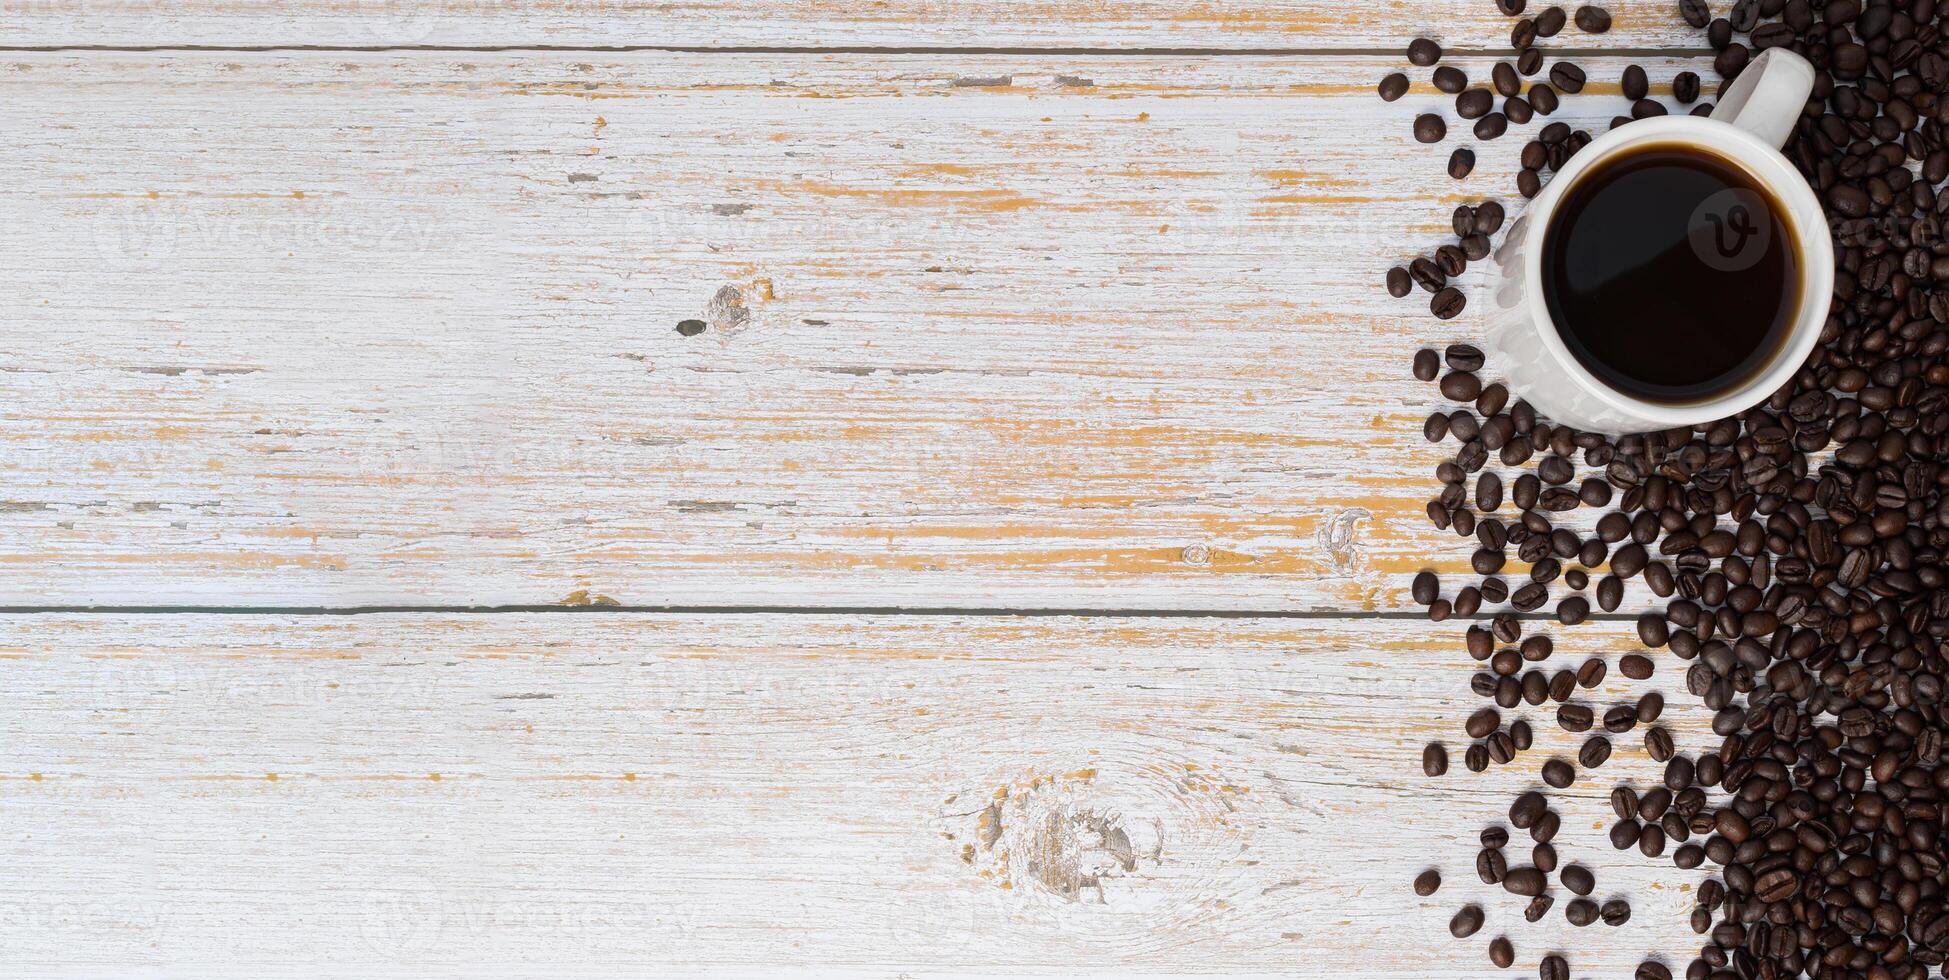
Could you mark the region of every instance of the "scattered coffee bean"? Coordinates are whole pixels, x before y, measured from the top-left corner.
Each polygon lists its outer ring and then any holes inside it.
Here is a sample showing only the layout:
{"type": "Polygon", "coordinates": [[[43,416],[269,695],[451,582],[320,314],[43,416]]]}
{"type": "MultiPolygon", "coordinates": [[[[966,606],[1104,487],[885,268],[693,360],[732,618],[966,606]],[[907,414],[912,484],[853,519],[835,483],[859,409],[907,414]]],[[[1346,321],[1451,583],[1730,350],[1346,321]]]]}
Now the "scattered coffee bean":
{"type": "Polygon", "coordinates": [[[1442,56],[1443,52],[1441,46],[1436,42],[1427,38],[1417,38],[1410,43],[1407,49],[1406,55],[1410,64],[1420,67],[1426,67],[1434,65],[1442,56]]]}
{"type": "Polygon", "coordinates": [[[1541,894],[1547,885],[1547,880],[1542,872],[1533,867],[1520,867],[1507,870],[1500,880],[1504,889],[1512,894],[1529,897],[1541,894]]]}
{"type": "Polygon", "coordinates": [[[1461,92],[1467,87],[1468,81],[1466,74],[1459,69],[1451,66],[1439,66],[1433,71],[1431,80],[1436,89],[1447,94],[1455,94],[1461,92]]]}
{"type": "Polygon", "coordinates": [[[1465,938],[1474,934],[1480,929],[1484,921],[1484,916],[1480,907],[1470,904],[1459,910],[1451,920],[1449,927],[1451,935],[1457,938],[1465,938]]]}
{"type": "Polygon", "coordinates": [[[1546,893],[1533,897],[1524,910],[1524,916],[1527,921],[1533,923],[1541,920],[1549,911],[1554,903],[1554,898],[1546,893]]]}
{"type": "Polygon", "coordinates": [[[1539,964],[1539,980],[1569,980],[1570,973],[1566,959],[1560,955],[1551,954],[1544,957],[1539,964]]]}
{"type": "Polygon", "coordinates": [[[1545,762],[1541,769],[1541,777],[1546,784],[1554,788],[1564,788],[1569,786],[1575,781],[1575,770],[1569,763],[1561,759],[1552,759],[1545,762]]]}
{"type": "Polygon", "coordinates": [[[1550,83],[1556,90],[1570,94],[1576,94],[1582,90],[1586,81],[1585,72],[1573,62],[1559,61],[1549,68],[1548,76],[1550,83]]]}
{"type": "Polygon", "coordinates": [[[1674,76],[1673,85],[1673,92],[1675,100],[1681,104],[1691,104],[1698,98],[1700,91],[1700,78],[1695,72],[1683,71],[1674,76]]]}
{"type": "Polygon", "coordinates": [[[1488,955],[1490,960],[1495,967],[1507,969],[1514,963],[1514,953],[1513,946],[1506,936],[1499,936],[1489,943],[1488,955]]]}
{"type": "Polygon", "coordinates": [[[1448,757],[1444,746],[1440,743],[1430,743],[1423,749],[1423,764],[1424,774],[1429,777],[1438,777],[1444,775],[1448,768],[1448,757]]]}
{"type": "Polygon", "coordinates": [[[1584,6],[1577,9],[1573,21],[1581,32],[1592,34],[1603,34],[1611,28],[1612,18],[1608,11],[1601,7],[1593,6],[1584,6]]]}
{"type": "Polygon", "coordinates": [[[1544,38],[1552,37],[1560,32],[1567,22],[1567,16],[1560,6],[1552,6],[1546,9],[1535,18],[1536,24],[1536,36],[1544,38]]]}
{"type": "Polygon", "coordinates": [[[1383,77],[1377,87],[1378,94],[1384,101],[1391,102],[1398,100],[1409,90],[1410,82],[1405,73],[1395,72],[1383,77]]]}
{"type": "Polygon", "coordinates": [[[1565,917],[1573,926],[1582,927],[1590,925],[1597,920],[1599,913],[1597,903],[1585,898],[1576,898],[1566,903],[1565,917]]]}
{"type": "Polygon", "coordinates": [[[1579,750],[1578,761],[1583,768],[1592,769],[1602,766],[1611,754],[1611,744],[1608,738],[1601,736],[1591,736],[1579,750]]]}
{"type": "Polygon", "coordinates": [[[1646,730],[1645,739],[1647,752],[1653,760],[1662,763],[1669,761],[1675,753],[1674,741],[1669,732],[1661,727],[1654,726],[1646,730]]]}
{"type": "Polygon", "coordinates": [[[1446,125],[1444,121],[1439,115],[1431,114],[1421,114],[1416,117],[1413,124],[1413,133],[1416,140],[1422,143],[1434,143],[1439,142],[1446,136],[1446,125]]]}
{"type": "Polygon", "coordinates": [[[1631,913],[1631,909],[1628,903],[1620,899],[1613,899],[1602,904],[1600,911],[1600,917],[1605,924],[1611,926],[1620,926],[1629,920],[1631,913]]]}
{"type": "Polygon", "coordinates": [[[1565,888],[1579,896],[1588,896],[1594,888],[1594,875],[1586,868],[1578,864],[1571,864],[1563,868],[1559,875],[1559,879],[1565,888]]]}
{"type": "Polygon", "coordinates": [[[1621,82],[1622,92],[1627,99],[1638,100],[1646,98],[1649,90],[1648,78],[1646,72],[1640,65],[1633,64],[1626,67],[1623,71],[1621,82]]]}
{"type": "Polygon", "coordinates": [[[1474,152],[1469,147],[1459,147],[1451,153],[1448,165],[1448,173],[1452,179],[1461,180],[1467,177],[1472,171],[1475,165],[1476,159],[1474,152]]]}
{"type": "Polygon", "coordinates": [[[1439,291],[1431,300],[1431,310],[1436,317],[1443,320],[1451,319],[1460,313],[1465,305],[1465,298],[1459,290],[1452,287],[1446,287],[1439,291]]]}

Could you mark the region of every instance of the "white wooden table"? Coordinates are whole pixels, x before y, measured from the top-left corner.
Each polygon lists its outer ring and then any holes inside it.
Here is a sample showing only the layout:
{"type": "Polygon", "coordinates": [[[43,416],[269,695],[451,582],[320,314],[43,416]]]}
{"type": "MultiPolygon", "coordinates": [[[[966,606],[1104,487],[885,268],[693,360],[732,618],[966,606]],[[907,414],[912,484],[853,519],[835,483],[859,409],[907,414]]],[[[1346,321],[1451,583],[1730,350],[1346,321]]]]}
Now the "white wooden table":
{"type": "MultiPolygon", "coordinates": [[[[1440,241],[1455,203],[1510,195],[1517,137],[1480,147],[1478,173],[1460,185],[1408,133],[1413,113],[1447,101],[1424,82],[1392,106],[1372,94],[1411,36],[1433,33],[1479,78],[1508,31],[1488,1],[1038,0],[546,0],[0,0],[0,305],[11,340],[0,349],[0,635],[7,695],[0,710],[0,971],[9,976],[1033,974],[1489,975],[1486,940],[1507,930],[1526,973],[1547,948],[1570,948],[1577,975],[1621,975],[1649,950],[1684,965],[1691,877],[1603,842],[1609,786],[1656,772],[1635,739],[1574,789],[1558,849],[1638,907],[1625,928],[1530,925],[1473,877],[1474,837],[1570,738],[1538,715],[1539,747],[1519,766],[1477,777],[1458,765],[1469,696],[1459,623],[1425,624],[1405,600],[1415,570],[1463,571],[1469,548],[1422,519],[1439,453],[1418,434],[1434,393],[1405,379],[1412,349],[1472,336],[1471,315],[1444,325],[1379,288],[1384,268],[1440,241]],[[1450,941],[1447,918],[1468,897],[1488,899],[1490,929],[1450,941]],[[1418,749],[1438,737],[1455,749],[1454,774],[1423,779],[1418,749]],[[1421,901],[1407,882],[1432,863],[1450,884],[1421,901]]],[[[1621,65],[1709,70],[1667,2],[1613,3],[1613,33],[1553,39],[1594,81],[1556,117],[1596,126],[1618,111],[1621,65]]],[[[1562,633],[1560,663],[1630,645],[1628,621],[1562,633]]],[[[1665,661],[1669,724],[1696,750],[1705,727],[1665,661]]],[[[1599,706],[1644,689],[1615,676],[1599,706]]]]}

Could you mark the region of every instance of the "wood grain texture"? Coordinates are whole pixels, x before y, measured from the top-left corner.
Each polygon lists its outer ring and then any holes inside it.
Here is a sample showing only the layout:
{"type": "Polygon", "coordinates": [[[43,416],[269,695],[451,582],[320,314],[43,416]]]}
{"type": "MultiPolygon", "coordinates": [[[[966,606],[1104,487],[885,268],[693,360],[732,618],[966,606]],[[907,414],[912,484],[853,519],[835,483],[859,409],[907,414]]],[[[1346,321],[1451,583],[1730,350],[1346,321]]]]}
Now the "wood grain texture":
{"type": "MultiPolygon", "coordinates": [[[[0,1],[0,43],[17,46],[82,45],[358,46],[417,45],[505,46],[509,45],[743,47],[919,46],[1104,48],[1343,49],[1395,48],[1418,34],[1431,34],[1456,47],[1490,48],[1506,44],[1510,25],[1489,0],[1388,0],[1363,5],[1324,0],[895,0],[859,4],[836,0],[692,0],[683,4],[614,0],[296,0],[92,0],[80,5],[39,0],[0,1]]],[[[1631,0],[1607,3],[1617,23],[1607,35],[1583,35],[1572,28],[1544,43],[1566,48],[1703,47],[1699,34],[1685,27],[1669,0],[1631,0]]]]}
{"type": "MultiPolygon", "coordinates": [[[[813,55],[16,55],[0,65],[0,166],[15,177],[0,194],[0,311],[15,339],[0,356],[6,499],[0,506],[0,591],[9,603],[535,603],[577,594],[629,603],[800,603],[1342,609],[1399,608],[1414,570],[1462,570],[1468,549],[1426,528],[1422,510],[1440,454],[1418,434],[1433,392],[1405,379],[1413,347],[1472,337],[1470,316],[1444,324],[1379,288],[1383,269],[1445,239],[1453,205],[1508,192],[1519,138],[1482,146],[1478,175],[1458,184],[1442,173],[1448,148],[1414,144],[1410,118],[1445,101],[1426,87],[1390,106],[1371,94],[1390,59],[813,55]]],[[[1619,108],[1617,58],[1584,62],[1595,83],[1557,117],[1597,126],[1619,108]]],[[[1688,62],[1649,61],[1661,82],[1688,62]]]]}
{"type": "MultiPolygon", "coordinates": [[[[1648,780],[1657,770],[1633,736],[1562,799],[1561,856],[1596,869],[1600,897],[1629,896],[1637,914],[1621,929],[1521,922],[1519,901],[1477,884],[1472,867],[1478,829],[1497,822],[1546,757],[1581,742],[1537,716],[1538,747],[1502,772],[1424,779],[1417,766],[1421,744],[1442,737],[1460,757],[1469,671],[1455,624],[1071,619],[553,614],[443,617],[15,616],[0,622],[10,695],[0,716],[0,862],[0,952],[10,976],[303,975],[471,976],[816,972],[857,975],[1152,974],[1487,976],[1486,941],[1507,931],[1528,974],[1545,949],[1570,948],[1577,975],[1619,976],[1652,950],[1682,964],[1693,874],[1607,846],[1605,793],[1619,780],[1648,780]],[[1483,901],[1491,925],[1469,942],[1447,938],[1447,918],[1465,900],[1483,901]],[[1448,882],[1434,899],[1414,899],[1408,881],[1434,865],[1448,882]]],[[[1665,722],[1688,750],[1707,744],[1707,713],[1683,696],[1674,660],[1651,683],[1613,682],[1587,696],[1598,709],[1659,685],[1674,694],[1665,722]]],[[[1615,624],[1559,635],[1557,661],[1569,665],[1630,641],[1615,624]]]]}

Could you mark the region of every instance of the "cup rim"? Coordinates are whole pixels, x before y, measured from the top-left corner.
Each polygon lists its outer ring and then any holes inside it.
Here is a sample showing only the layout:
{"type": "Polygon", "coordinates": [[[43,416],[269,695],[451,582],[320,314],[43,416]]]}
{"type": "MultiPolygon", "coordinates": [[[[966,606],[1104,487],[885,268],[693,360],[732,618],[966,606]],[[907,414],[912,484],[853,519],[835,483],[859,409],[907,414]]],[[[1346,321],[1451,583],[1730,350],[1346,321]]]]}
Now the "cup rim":
{"type": "Polygon", "coordinates": [[[1803,365],[1821,335],[1834,277],[1832,239],[1820,203],[1812,188],[1780,151],[1747,131],[1720,120],[1693,116],[1663,116],[1638,120],[1600,136],[1571,159],[1526,210],[1538,243],[1525,251],[1523,271],[1530,317],[1543,328],[1535,332],[1553,361],[1583,390],[1612,410],[1657,426],[1673,427],[1715,420],[1749,409],[1787,382],[1803,365]],[[1563,193],[1584,173],[1600,161],[1629,146],[1658,141],[1692,144],[1744,167],[1780,197],[1800,249],[1803,267],[1801,301],[1788,339],[1764,369],[1733,390],[1705,401],[1678,403],[1653,402],[1628,395],[1595,376],[1571,354],[1549,312],[1540,287],[1545,236],[1563,193]]]}

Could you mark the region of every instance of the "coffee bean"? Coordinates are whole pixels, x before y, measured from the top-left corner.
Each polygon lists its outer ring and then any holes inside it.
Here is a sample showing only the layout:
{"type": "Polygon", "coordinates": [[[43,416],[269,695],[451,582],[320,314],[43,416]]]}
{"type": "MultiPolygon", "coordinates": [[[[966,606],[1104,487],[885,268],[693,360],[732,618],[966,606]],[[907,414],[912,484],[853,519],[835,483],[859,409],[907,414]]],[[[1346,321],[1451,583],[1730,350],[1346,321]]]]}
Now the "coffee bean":
{"type": "Polygon", "coordinates": [[[1615,850],[1626,850],[1635,845],[1642,831],[1641,825],[1634,819],[1619,821],[1613,825],[1609,833],[1610,841],[1615,850]]]}
{"type": "Polygon", "coordinates": [[[1539,842],[1532,847],[1532,865],[1538,870],[1547,874],[1557,869],[1558,859],[1556,849],[1548,842],[1539,842]]]}
{"type": "Polygon", "coordinates": [[[1381,99],[1388,102],[1396,101],[1406,93],[1410,86],[1410,81],[1404,73],[1396,72],[1387,75],[1382,78],[1377,87],[1377,91],[1381,99]]]}
{"type": "Polygon", "coordinates": [[[1535,824],[1548,809],[1547,802],[1541,793],[1536,791],[1529,791],[1519,796],[1511,806],[1508,814],[1510,824],[1519,829],[1528,828],[1535,824]]]}
{"type": "Polygon", "coordinates": [[[1664,706],[1664,697],[1657,692],[1648,692],[1641,696],[1636,706],[1637,715],[1640,722],[1645,723],[1656,721],[1661,714],[1664,706]]]}
{"type": "Polygon", "coordinates": [[[1673,85],[1674,98],[1681,104],[1691,104],[1698,98],[1700,91],[1700,82],[1699,77],[1695,72],[1683,71],[1674,76],[1673,85]]]}
{"type": "Polygon", "coordinates": [[[1434,143],[1439,142],[1446,136],[1446,124],[1440,116],[1433,114],[1421,114],[1416,117],[1413,124],[1413,133],[1416,140],[1422,143],[1434,143]]]}
{"type": "Polygon", "coordinates": [[[1420,67],[1433,66],[1442,56],[1443,52],[1441,46],[1433,40],[1426,38],[1417,38],[1410,43],[1407,49],[1406,55],[1410,64],[1420,67]]]}
{"type": "Polygon", "coordinates": [[[1507,873],[1506,860],[1499,849],[1484,848],[1478,852],[1476,860],[1476,869],[1480,880],[1485,884],[1496,884],[1505,880],[1507,873]]]}
{"type": "Polygon", "coordinates": [[[1497,139],[1506,132],[1508,124],[1508,117],[1500,112],[1491,112],[1476,121],[1472,131],[1476,138],[1486,141],[1497,139]]]}
{"type": "Polygon", "coordinates": [[[1589,602],[1581,596],[1569,596],[1559,602],[1557,609],[1557,619],[1564,625],[1575,625],[1581,623],[1587,619],[1589,614],[1589,602]]]}
{"type": "Polygon", "coordinates": [[[1661,763],[1669,761],[1673,757],[1675,750],[1673,740],[1668,731],[1661,727],[1653,727],[1648,729],[1645,735],[1645,743],[1647,752],[1653,760],[1661,763]]]}
{"type": "Polygon", "coordinates": [[[1539,980],[1569,980],[1569,970],[1567,962],[1564,957],[1556,954],[1551,954],[1544,957],[1539,964],[1539,980]]]}
{"type": "Polygon", "coordinates": [[[1412,289],[1412,281],[1407,270],[1398,266],[1389,269],[1386,275],[1386,288],[1390,295],[1396,298],[1405,297],[1412,289]]]}
{"type": "Polygon", "coordinates": [[[1441,877],[1438,871],[1434,869],[1428,869],[1419,874],[1414,880],[1413,887],[1416,896],[1427,897],[1433,895],[1441,886],[1441,877]]]}
{"type": "Polygon", "coordinates": [[[1430,306],[1432,312],[1439,319],[1451,319],[1460,313],[1465,305],[1465,298],[1460,291],[1452,287],[1448,287],[1441,290],[1432,298],[1430,306]]]}
{"type": "Polygon", "coordinates": [[[1496,730],[1500,724],[1500,715],[1494,708],[1484,708],[1470,715],[1465,724],[1465,729],[1470,738],[1485,738],[1489,733],[1496,730]]]}
{"type": "Polygon", "coordinates": [[[1526,897],[1532,897],[1541,893],[1547,885],[1547,879],[1542,872],[1533,867],[1519,867],[1507,870],[1500,880],[1503,887],[1509,893],[1526,897]]]}
{"type": "Polygon", "coordinates": [[[1647,98],[1638,100],[1632,104],[1630,114],[1633,119],[1640,119],[1669,114],[1661,103],[1647,98]]]}
{"type": "Polygon", "coordinates": [[[1449,927],[1452,936],[1456,938],[1465,938],[1474,934],[1481,928],[1484,918],[1482,910],[1477,905],[1467,905],[1457,912],[1451,920],[1449,927]]]}
{"type": "Polygon", "coordinates": [[[1630,905],[1622,899],[1613,899],[1602,904],[1600,911],[1600,917],[1605,924],[1611,926],[1620,926],[1629,920],[1631,913],[1630,905]]]}
{"type": "Polygon", "coordinates": [[[1565,917],[1573,926],[1582,927],[1590,925],[1597,920],[1599,913],[1597,904],[1589,899],[1577,898],[1566,903],[1565,917]]]}
{"type": "Polygon", "coordinates": [[[1480,773],[1487,769],[1490,759],[1487,747],[1480,743],[1470,745],[1465,751],[1464,758],[1465,767],[1469,772],[1480,773]]]}
{"type": "MultiPolygon", "coordinates": [[[[1538,82],[1531,85],[1527,94],[1527,100],[1536,114],[1547,116],[1553,114],[1561,104],[1556,89],[1549,83],[1538,82]]],[[[1532,166],[1526,159],[1523,166],[1527,169],[1538,170],[1542,168],[1540,164],[1532,166]]]]}
{"type": "Polygon", "coordinates": [[[1574,703],[1564,703],[1557,710],[1557,720],[1559,727],[1568,732],[1579,733],[1587,731],[1592,727],[1593,712],[1588,706],[1574,703]]]}
{"type": "Polygon", "coordinates": [[[1536,33],[1538,37],[1547,38],[1558,34],[1566,24],[1567,18],[1562,8],[1558,6],[1550,6],[1536,17],[1536,33]]]}
{"type": "Polygon", "coordinates": [[[1514,66],[1507,62],[1499,62],[1493,66],[1491,73],[1491,82],[1496,93],[1504,97],[1511,97],[1521,94],[1521,83],[1514,66]]]}
{"type": "Polygon", "coordinates": [[[1447,772],[1448,764],[1448,757],[1444,746],[1440,743],[1429,743],[1423,750],[1423,763],[1424,774],[1429,777],[1438,777],[1443,775],[1447,772]]]}
{"type": "Polygon", "coordinates": [[[1415,576],[1411,584],[1411,594],[1414,601],[1418,604],[1424,606],[1432,604],[1439,596],[1439,580],[1433,572],[1427,571],[1422,571],[1415,576]]]}
{"type": "Polygon", "coordinates": [[[1630,731],[1638,723],[1634,705],[1619,705],[1607,710],[1602,718],[1602,726],[1607,733],[1618,734],[1630,731]]]}
{"type": "Polygon", "coordinates": [[[1587,660],[1578,668],[1577,677],[1579,686],[1585,689],[1591,689],[1597,687],[1604,679],[1608,670],[1606,663],[1602,659],[1592,658],[1587,660]]]}
{"type": "Polygon", "coordinates": [[[1497,967],[1506,969],[1514,963],[1514,953],[1513,946],[1507,937],[1500,936],[1490,942],[1488,953],[1490,961],[1497,967]]]}
{"type": "Polygon", "coordinates": [[[1647,74],[1641,66],[1633,64],[1626,67],[1623,71],[1621,85],[1625,98],[1632,100],[1646,99],[1649,89],[1647,74]]]}
{"type": "Polygon", "coordinates": [[[1681,17],[1690,26],[1695,29],[1705,28],[1710,20],[1709,6],[1706,0],[1679,0],[1678,6],[1681,17]]]}
{"type": "Polygon", "coordinates": [[[1554,88],[1564,93],[1575,94],[1582,90],[1586,81],[1586,75],[1580,67],[1571,62],[1560,61],[1551,66],[1548,73],[1549,81],[1554,88]]]}
{"type": "Polygon", "coordinates": [[[1520,52],[1531,47],[1538,36],[1535,23],[1533,19],[1525,17],[1518,20],[1512,27],[1510,35],[1510,46],[1520,52]]]}
{"type": "Polygon", "coordinates": [[[1603,34],[1611,28],[1612,18],[1608,11],[1601,7],[1591,6],[1578,7],[1573,20],[1580,31],[1591,34],[1603,34]]]}
{"type": "Polygon", "coordinates": [[[1511,595],[1510,603],[1517,611],[1526,612],[1539,608],[1548,599],[1548,591],[1546,586],[1533,582],[1519,588],[1511,595]]]}
{"type": "Polygon", "coordinates": [[[1579,896],[1588,896],[1594,888],[1594,877],[1590,870],[1579,864],[1572,864],[1563,868],[1559,875],[1559,879],[1565,888],[1579,896]]]}
{"type": "Polygon", "coordinates": [[[1530,48],[1519,53],[1516,63],[1516,71],[1523,76],[1531,76],[1541,69],[1543,61],[1543,53],[1540,49],[1530,48]]]}
{"type": "Polygon", "coordinates": [[[1591,736],[1579,750],[1578,761],[1583,768],[1592,769],[1602,766],[1611,754],[1611,744],[1608,738],[1601,736],[1591,736]]]}
{"type": "Polygon", "coordinates": [[[1529,829],[1530,837],[1537,843],[1548,843],[1554,839],[1560,828],[1561,819],[1554,811],[1545,811],[1529,829]]]}
{"type": "Polygon", "coordinates": [[[1431,80],[1437,90],[1449,94],[1459,93],[1467,87],[1468,81],[1466,74],[1459,69],[1451,66],[1441,66],[1434,69],[1431,80]]]}
{"type": "Polygon", "coordinates": [[[1639,965],[1634,973],[1634,980],[1673,980],[1673,976],[1669,968],[1656,961],[1646,960],[1639,965]]]}
{"type": "Polygon", "coordinates": [[[1517,96],[1511,96],[1505,100],[1502,112],[1508,124],[1521,125],[1529,123],[1534,118],[1534,111],[1528,102],[1517,96]]]}
{"type": "Polygon", "coordinates": [[[1474,152],[1469,147],[1459,147],[1451,153],[1448,164],[1448,174],[1452,179],[1459,180],[1466,178],[1472,171],[1475,165],[1476,159],[1474,152]]]}
{"type": "Polygon", "coordinates": [[[1519,194],[1526,199],[1533,199],[1541,190],[1541,179],[1536,170],[1530,169],[1519,170],[1516,180],[1519,194]]]}
{"type": "Polygon", "coordinates": [[[1607,575],[1597,583],[1596,594],[1599,607],[1606,612],[1614,611],[1620,606],[1623,596],[1623,583],[1621,579],[1613,575],[1607,575]]]}
{"type": "Polygon", "coordinates": [[[1664,830],[1657,824],[1645,824],[1638,841],[1638,849],[1643,856],[1655,858],[1662,856],[1666,843],[1666,836],[1664,830]]]}
{"type": "Polygon", "coordinates": [[[1526,7],[1526,0],[1496,0],[1496,9],[1505,16],[1513,16],[1520,15],[1526,7]]]}
{"type": "Polygon", "coordinates": [[[1455,100],[1455,108],[1457,115],[1466,120],[1472,120],[1482,118],[1492,110],[1494,97],[1489,90],[1481,88],[1473,88],[1460,93],[1455,100]]]}
{"type": "Polygon", "coordinates": [[[1613,789],[1609,798],[1613,810],[1620,819],[1628,819],[1636,817],[1638,813],[1639,800],[1637,794],[1630,788],[1626,786],[1620,786],[1613,789]]]}
{"type": "Polygon", "coordinates": [[[1555,788],[1565,788],[1572,784],[1576,778],[1574,768],[1566,761],[1559,759],[1551,759],[1544,763],[1541,769],[1541,777],[1546,784],[1555,788]]]}
{"type": "Polygon", "coordinates": [[[1548,912],[1554,904],[1554,898],[1547,894],[1541,894],[1531,899],[1524,911],[1524,918],[1529,922],[1533,923],[1541,920],[1548,912]]]}

